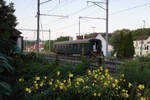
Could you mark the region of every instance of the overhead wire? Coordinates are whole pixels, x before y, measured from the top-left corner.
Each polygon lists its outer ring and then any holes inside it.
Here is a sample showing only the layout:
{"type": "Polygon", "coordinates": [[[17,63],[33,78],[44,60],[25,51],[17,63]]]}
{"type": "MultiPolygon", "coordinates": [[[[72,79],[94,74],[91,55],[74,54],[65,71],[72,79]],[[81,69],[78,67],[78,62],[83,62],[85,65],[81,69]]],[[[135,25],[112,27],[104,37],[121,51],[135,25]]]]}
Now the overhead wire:
{"type": "Polygon", "coordinates": [[[110,15],[112,15],[120,13],[131,10],[142,7],[149,5],[150,5],[150,3],[144,3],[146,4],[139,5],[125,9],[120,10],[109,14],[110,15]]]}
{"type": "MultiPolygon", "coordinates": [[[[109,15],[113,15],[127,11],[132,10],[137,8],[142,7],[149,5],[150,5],[150,3],[146,3],[146,4],[139,5],[132,7],[120,10],[109,14],[109,15]]],[[[67,26],[69,28],[73,26],[75,24],[70,24],[72,25],[69,25],[62,27],[56,30],[62,30],[67,29],[67,26]]],[[[81,10],[77,11],[77,12],[81,12],[79,11],[81,10]]],[[[100,16],[103,17],[105,16],[100,16]]],[[[78,24],[77,22],[76,24],[78,24]]],[[[76,13],[75,12],[75,14],[76,14],[76,13]]]]}

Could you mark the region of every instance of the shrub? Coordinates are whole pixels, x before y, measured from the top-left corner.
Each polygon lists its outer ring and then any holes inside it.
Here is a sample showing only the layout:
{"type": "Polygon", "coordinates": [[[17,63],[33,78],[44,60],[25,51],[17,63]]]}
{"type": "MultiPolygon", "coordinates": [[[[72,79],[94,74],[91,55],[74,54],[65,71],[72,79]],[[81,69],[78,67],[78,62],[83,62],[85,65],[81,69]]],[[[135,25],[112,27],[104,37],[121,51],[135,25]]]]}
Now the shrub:
{"type": "MultiPolygon", "coordinates": [[[[130,60],[132,61],[127,61],[123,64],[119,67],[121,67],[120,72],[125,74],[125,78],[129,81],[133,83],[136,83],[134,82],[144,84],[146,86],[150,87],[150,82],[149,78],[150,74],[150,67],[149,69],[150,62],[143,62],[143,61],[142,59],[138,60],[140,59],[134,61],[130,60]]],[[[145,59],[144,61],[146,61],[145,59]]]]}

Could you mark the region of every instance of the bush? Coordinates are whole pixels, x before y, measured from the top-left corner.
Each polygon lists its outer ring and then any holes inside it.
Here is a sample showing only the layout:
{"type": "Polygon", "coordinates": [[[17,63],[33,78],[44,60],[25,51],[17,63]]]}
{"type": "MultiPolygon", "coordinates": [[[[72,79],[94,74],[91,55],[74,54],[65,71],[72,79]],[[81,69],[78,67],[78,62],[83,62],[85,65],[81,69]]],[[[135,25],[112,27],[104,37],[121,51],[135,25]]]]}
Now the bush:
{"type": "Polygon", "coordinates": [[[150,82],[149,78],[150,74],[150,62],[143,62],[148,60],[147,59],[143,60],[145,59],[139,59],[134,61],[130,60],[132,61],[127,61],[123,64],[121,66],[120,72],[125,74],[125,78],[129,81],[133,83],[137,83],[144,84],[146,86],[150,87],[150,82]]]}
{"type": "Polygon", "coordinates": [[[97,99],[104,100],[135,100],[145,98],[149,98],[150,95],[148,89],[142,84],[133,84],[129,82],[124,78],[124,74],[121,74],[119,78],[117,79],[109,75],[108,71],[107,69],[103,70],[102,66],[98,69],[94,70],[89,70],[83,75],[74,74],[70,73],[65,76],[67,77],[61,77],[64,73],[57,71],[54,72],[55,77],[47,76],[37,76],[32,78],[27,81],[20,81],[17,83],[25,87],[23,89],[25,92],[25,100],[73,100],[99,100],[97,99]]]}

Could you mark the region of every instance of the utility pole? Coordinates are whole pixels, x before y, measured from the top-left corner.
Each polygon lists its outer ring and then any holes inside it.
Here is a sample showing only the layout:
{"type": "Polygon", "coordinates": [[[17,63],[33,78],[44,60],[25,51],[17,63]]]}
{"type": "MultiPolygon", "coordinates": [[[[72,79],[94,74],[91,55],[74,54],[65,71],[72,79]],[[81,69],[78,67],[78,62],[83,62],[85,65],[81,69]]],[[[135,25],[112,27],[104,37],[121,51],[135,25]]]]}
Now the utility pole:
{"type": "Polygon", "coordinates": [[[39,32],[40,28],[39,30],[40,26],[39,22],[40,18],[40,0],[38,0],[37,5],[37,40],[36,45],[37,43],[37,48],[36,57],[40,56],[39,55],[39,32]]]}
{"type": "MultiPolygon", "coordinates": [[[[143,54],[142,50],[143,52],[143,38],[141,41],[141,49],[140,56],[144,55],[143,54]]],[[[144,24],[143,25],[143,29],[142,30],[144,34],[145,22],[146,24],[145,20],[142,20],[144,24]]]]}
{"type": "Polygon", "coordinates": [[[109,18],[108,19],[109,15],[108,17],[109,12],[109,7],[108,9],[109,5],[108,2],[109,4],[108,0],[106,0],[106,56],[108,56],[108,26],[109,22],[108,24],[109,18]]]}
{"type": "Polygon", "coordinates": [[[106,56],[108,56],[108,26],[109,22],[108,24],[109,18],[108,14],[109,16],[109,2],[110,1],[106,0],[106,2],[97,2],[91,1],[87,1],[87,3],[92,3],[97,6],[106,11],[106,56]],[[107,6],[105,8],[99,5],[100,4],[105,4],[107,6]]]}
{"type": "MultiPolygon", "coordinates": [[[[53,0],[48,0],[40,3],[40,0],[37,0],[37,43],[36,41],[37,45],[37,48],[36,57],[40,56],[39,55],[39,36],[40,24],[39,23],[40,19],[40,15],[47,16],[53,16],[62,17],[62,16],[56,15],[52,15],[44,14],[40,14],[40,5],[44,4],[53,0]]],[[[60,0],[59,0],[59,4],[60,2],[60,0]]],[[[65,17],[66,17],[67,16],[65,16],[65,17]]],[[[63,16],[63,17],[64,17],[64,16],[63,16]]]]}
{"type": "Polygon", "coordinates": [[[79,37],[80,35],[80,19],[81,17],[79,15],[79,37]]]}

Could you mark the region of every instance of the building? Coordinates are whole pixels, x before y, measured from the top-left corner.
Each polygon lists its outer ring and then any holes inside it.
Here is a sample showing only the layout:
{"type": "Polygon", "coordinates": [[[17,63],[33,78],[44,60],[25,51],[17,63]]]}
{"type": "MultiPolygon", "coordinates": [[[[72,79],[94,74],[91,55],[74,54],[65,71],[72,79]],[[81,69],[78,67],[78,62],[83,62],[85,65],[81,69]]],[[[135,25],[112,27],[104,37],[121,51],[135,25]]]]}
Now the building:
{"type": "MultiPolygon", "coordinates": [[[[97,39],[101,40],[102,44],[102,50],[105,57],[106,55],[106,41],[103,36],[99,33],[93,33],[91,34],[83,36],[85,37],[81,36],[77,36],[77,40],[82,39],[97,39]]],[[[110,45],[108,45],[108,51],[110,56],[110,53],[113,49],[114,48],[110,45]]]]}
{"type": "Polygon", "coordinates": [[[134,41],[135,55],[136,56],[148,56],[146,55],[150,54],[150,36],[143,36],[138,38],[134,41]]]}

